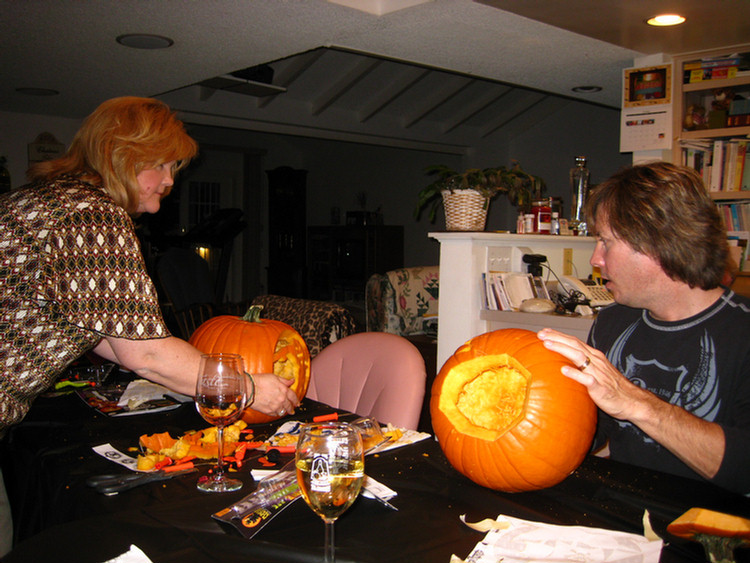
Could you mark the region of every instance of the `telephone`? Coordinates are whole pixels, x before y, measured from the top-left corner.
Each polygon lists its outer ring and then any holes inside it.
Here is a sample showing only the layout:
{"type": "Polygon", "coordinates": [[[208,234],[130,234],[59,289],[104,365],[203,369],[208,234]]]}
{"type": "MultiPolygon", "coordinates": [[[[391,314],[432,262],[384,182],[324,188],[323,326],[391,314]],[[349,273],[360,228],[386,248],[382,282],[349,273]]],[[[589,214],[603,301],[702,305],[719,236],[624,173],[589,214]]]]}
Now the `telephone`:
{"type": "Polygon", "coordinates": [[[592,280],[587,279],[583,280],[569,276],[561,276],[560,282],[564,290],[568,292],[575,291],[580,292],[585,298],[589,300],[591,307],[602,307],[614,303],[614,300],[610,292],[603,286],[592,280]]]}

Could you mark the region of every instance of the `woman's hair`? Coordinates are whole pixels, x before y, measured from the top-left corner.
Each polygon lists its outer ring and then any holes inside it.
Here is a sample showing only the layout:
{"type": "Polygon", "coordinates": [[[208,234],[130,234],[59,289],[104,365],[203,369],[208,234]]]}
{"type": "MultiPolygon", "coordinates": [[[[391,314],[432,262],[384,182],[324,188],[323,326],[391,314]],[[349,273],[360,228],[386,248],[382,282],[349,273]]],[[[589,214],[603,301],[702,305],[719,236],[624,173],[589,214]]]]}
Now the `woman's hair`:
{"type": "Polygon", "coordinates": [[[29,169],[28,176],[30,180],[51,180],[63,174],[80,174],[84,180],[102,185],[104,190],[121,206],[130,213],[135,213],[139,202],[139,187],[136,177],[144,168],[151,168],[167,162],[176,161],[175,173],[189,162],[197,153],[197,143],[186,133],[183,125],[167,105],[155,99],[135,97],[119,97],[104,102],[86,119],[74,138],[66,154],[58,159],[37,163],[29,169]]]}
{"type": "Polygon", "coordinates": [[[633,249],[658,261],[665,272],[672,279],[681,281],[692,287],[711,289],[719,285],[728,263],[728,247],[724,225],[715,203],[709,196],[700,175],[692,169],[663,162],[625,168],[593,189],[586,204],[586,219],[591,231],[596,233],[596,221],[605,222],[615,237],[626,242],[633,249]]]}

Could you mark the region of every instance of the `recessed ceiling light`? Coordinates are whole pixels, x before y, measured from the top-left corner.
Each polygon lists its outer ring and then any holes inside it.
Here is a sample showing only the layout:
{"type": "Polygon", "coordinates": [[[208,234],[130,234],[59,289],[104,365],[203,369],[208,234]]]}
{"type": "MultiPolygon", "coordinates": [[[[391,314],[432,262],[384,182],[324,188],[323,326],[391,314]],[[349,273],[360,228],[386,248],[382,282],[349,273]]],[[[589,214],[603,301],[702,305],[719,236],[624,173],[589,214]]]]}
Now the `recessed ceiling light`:
{"type": "Polygon", "coordinates": [[[602,91],[602,87],[593,85],[589,85],[587,86],[581,86],[573,87],[572,90],[577,93],[582,93],[587,94],[594,93],[602,91]]]}
{"type": "Polygon", "coordinates": [[[652,26],[672,26],[681,24],[685,22],[686,18],[677,14],[661,14],[651,18],[646,21],[646,23],[652,26]]]}
{"type": "Polygon", "coordinates": [[[16,89],[17,92],[27,95],[36,96],[51,96],[58,95],[59,91],[53,89],[32,87],[21,87],[16,89]]]}
{"type": "Polygon", "coordinates": [[[170,38],[157,35],[147,34],[125,34],[117,37],[116,41],[121,44],[128,47],[140,49],[162,49],[167,48],[174,44],[174,41],[170,38]]]}

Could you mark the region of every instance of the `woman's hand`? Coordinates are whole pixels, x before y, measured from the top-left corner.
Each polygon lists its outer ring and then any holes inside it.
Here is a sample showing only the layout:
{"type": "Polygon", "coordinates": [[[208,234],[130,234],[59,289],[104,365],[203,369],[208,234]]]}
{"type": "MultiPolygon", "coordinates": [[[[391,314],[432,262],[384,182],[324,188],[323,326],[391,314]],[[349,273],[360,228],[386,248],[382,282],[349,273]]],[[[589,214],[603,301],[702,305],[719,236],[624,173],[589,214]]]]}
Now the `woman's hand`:
{"type": "Polygon", "coordinates": [[[254,400],[250,407],[270,416],[283,416],[287,414],[293,414],[295,407],[299,405],[299,400],[295,393],[289,388],[292,384],[294,380],[281,378],[273,374],[256,374],[252,376],[255,383],[255,395],[254,400]]]}
{"type": "MultiPolygon", "coordinates": [[[[176,337],[140,341],[106,337],[93,349],[96,353],[133,371],[139,376],[164,385],[178,392],[190,395],[194,395],[201,352],[186,342],[176,337]]],[[[299,399],[290,388],[294,380],[280,378],[273,374],[258,374],[253,376],[255,384],[255,393],[252,408],[270,416],[282,416],[293,413],[295,408],[299,403],[299,399]]]]}

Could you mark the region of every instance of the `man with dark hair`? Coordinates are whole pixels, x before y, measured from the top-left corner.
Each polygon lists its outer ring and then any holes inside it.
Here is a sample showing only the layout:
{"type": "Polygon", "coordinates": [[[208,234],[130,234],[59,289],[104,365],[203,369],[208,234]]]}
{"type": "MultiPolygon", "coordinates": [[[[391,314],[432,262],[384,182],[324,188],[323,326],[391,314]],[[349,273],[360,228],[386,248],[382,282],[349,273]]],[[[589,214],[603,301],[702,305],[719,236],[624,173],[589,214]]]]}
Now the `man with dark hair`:
{"type": "Polygon", "coordinates": [[[548,348],[566,355],[578,368],[563,368],[563,373],[585,385],[600,410],[597,446],[608,440],[611,458],[696,479],[705,479],[733,491],[750,493],[750,301],[719,285],[728,265],[728,246],[723,222],[701,179],[693,170],[666,163],[654,163],[625,169],[598,186],[587,201],[586,218],[598,240],[590,263],[600,269],[617,304],[600,311],[586,343],[546,328],[538,334],[548,348]]]}

